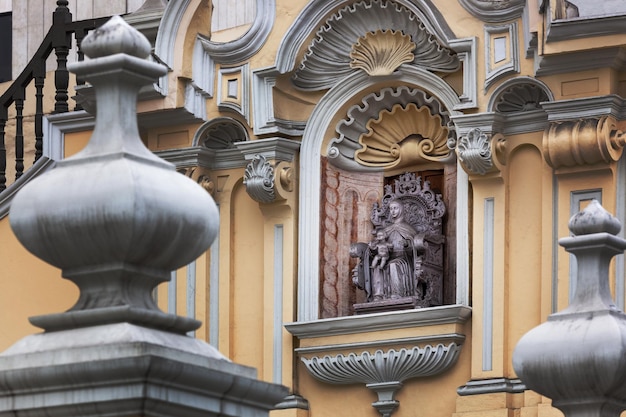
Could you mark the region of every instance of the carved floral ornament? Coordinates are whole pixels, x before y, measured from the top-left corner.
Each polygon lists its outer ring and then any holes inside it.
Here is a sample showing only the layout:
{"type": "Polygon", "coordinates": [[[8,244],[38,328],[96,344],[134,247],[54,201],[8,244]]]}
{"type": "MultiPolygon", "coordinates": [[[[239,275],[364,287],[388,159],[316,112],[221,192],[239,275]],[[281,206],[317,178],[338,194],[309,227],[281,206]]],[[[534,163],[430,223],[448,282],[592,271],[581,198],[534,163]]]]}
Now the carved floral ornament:
{"type": "Polygon", "coordinates": [[[590,165],[598,163],[610,163],[619,160],[626,142],[626,136],[623,131],[619,130],[615,120],[609,116],[604,116],[597,118],[591,118],[556,122],[552,122],[544,132],[543,145],[545,159],[552,168],[571,167],[578,165],[590,165]]]}
{"type": "Polygon", "coordinates": [[[505,144],[505,140],[503,136],[499,134],[495,135],[486,134],[480,128],[473,128],[465,135],[460,137],[457,143],[456,150],[458,156],[464,168],[471,173],[475,174],[484,175],[495,168],[494,161],[494,155],[498,158],[498,162],[502,164],[504,163],[503,157],[505,144]]]}
{"type": "Polygon", "coordinates": [[[366,0],[353,3],[339,10],[327,19],[317,32],[293,77],[294,84],[299,88],[307,90],[320,90],[330,88],[345,77],[358,70],[364,70],[370,75],[381,75],[390,74],[403,63],[409,63],[431,71],[442,72],[453,72],[459,69],[460,63],[455,53],[440,42],[409,9],[392,1],[386,0],[366,0]]]}

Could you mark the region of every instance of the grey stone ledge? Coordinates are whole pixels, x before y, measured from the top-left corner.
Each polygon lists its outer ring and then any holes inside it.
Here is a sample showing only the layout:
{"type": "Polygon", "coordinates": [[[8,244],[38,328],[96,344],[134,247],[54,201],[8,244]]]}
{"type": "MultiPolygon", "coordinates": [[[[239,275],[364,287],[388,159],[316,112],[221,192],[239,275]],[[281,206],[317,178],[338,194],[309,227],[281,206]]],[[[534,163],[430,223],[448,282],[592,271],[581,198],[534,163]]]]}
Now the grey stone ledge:
{"type": "Polygon", "coordinates": [[[485,394],[505,392],[506,393],[520,393],[525,391],[526,387],[520,379],[498,378],[491,378],[493,379],[475,380],[468,381],[465,385],[458,388],[457,392],[460,396],[464,396],[485,394]]]}
{"type": "Polygon", "coordinates": [[[389,339],[364,342],[346,343],[299,348],[296,348],[295,351],[300,354],[305,354],[323,352],[342,350],[364,350],[374,348],[379,349],[384,346],[401,345],[408,345],[415,346],[421,344],[443,344],[447,345],[454,342],[458,345],[462,345],[465,339],[465,335],[454,333],[446,334],[401,338],[393,338],[389,339]]]}
{"type": "Polygon", "coordinates": [[[575,18],[564,20],[555,20],[549,23],[546,40],[552,42],[573,39],[584,38],[588,38],[592,36],[600,36],[626,33],[626,15],[618,16],[603,16],[594,18],[584,17],[575,18]]]}
{"type": "Polygon", "coordinates": [[[347,334],[363,333],[386,330],[446,324],[464,323],[470,318],[472,309],[463,305],[449,305],[419,309],[361,315],[322,319],[304,322],[297,322],[285,324],[285,328],[292,334],[300,339],[347,334]]]}
{"type": "Polygon", "coordinates": [[[266,159],[271,160],[292,162],[295,156],[299,151],[301,143],[298,141],[277,137],[273,138],[259,139],[251,141],[237,142],[233,144],[242,152],[246,160],[251,160],[258,154],[263,155],[266,159]]]}
{"type": "Polygon", "coordinates": [[[626,66],[626,51],[620,47],[605,48],[542,56],[539,59],[535,76],[541,76],[564,73],[570,73],[607,67],[618,70],[623,70],[626,66]]]}
{"type": "Polygon", "coordinates": [[[548,121],[552,121],[573,120],[610,115],[619,120],[626,120],[626,100],[617,95],[600,96],[540,103],[548,115],[548,121]]]}

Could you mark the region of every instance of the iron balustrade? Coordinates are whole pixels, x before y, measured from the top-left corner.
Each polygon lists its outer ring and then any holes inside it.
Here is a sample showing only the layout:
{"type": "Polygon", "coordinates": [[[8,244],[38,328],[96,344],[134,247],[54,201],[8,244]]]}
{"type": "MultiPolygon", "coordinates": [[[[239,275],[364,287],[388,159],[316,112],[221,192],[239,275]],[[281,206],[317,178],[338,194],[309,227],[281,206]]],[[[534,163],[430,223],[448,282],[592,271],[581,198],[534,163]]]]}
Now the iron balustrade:
{"type": "MultiPolygon", "coordinates": [[[[62,113],[70,111],[68,91],[70,77],[67,68],[68,56],[72,47],[73,37],[77,46],[77,60],[82,61],[84,57],[80,49],[80,44],[88,32],[100,26],[107,21],[109,17],[97,18],[73,22],[67,0],[58,0],[56,9],[53,13],[53,23],[36,52],[25,68],[14,80],[7,90],[0,97],[0,193],[7,188],[7,140],[9,140],[9,146],[13,145],[15,150],[15,180],[21,177],[25,171],[24,160],[24,105],[27,98],[27,88],[32,85],[35,91],[34,138],[35,163],[43,154],[43,145],[44,89],[46,81],[46,62],[52,53],[55,53],[57,66],[54,75],[55,92],[53,113],[62,113]],[[7,122],[9,121],[9,109],[13,106],[15,114],[15,134],[11,143],[6,133],[7,122]]],[[[76,104],[73,110],[81,110],[80,104],[76,104]]],[[[75,84],[82,85],[84,81],[77,79],[75,84]]]]}

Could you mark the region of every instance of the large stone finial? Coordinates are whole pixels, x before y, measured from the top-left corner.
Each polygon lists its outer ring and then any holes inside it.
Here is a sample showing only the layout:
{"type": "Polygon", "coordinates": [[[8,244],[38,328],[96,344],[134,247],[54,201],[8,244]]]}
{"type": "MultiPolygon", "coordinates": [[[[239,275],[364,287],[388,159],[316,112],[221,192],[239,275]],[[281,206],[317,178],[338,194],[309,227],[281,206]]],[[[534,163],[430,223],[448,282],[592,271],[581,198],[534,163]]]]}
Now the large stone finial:
{"type": "Polygon", "coordinates": [[[626,248],[626,240],[616,236],[621,227],[618,221],[601,207],[596,200],[581,212],[572,217],[569,224],[573,236],[562,239],[558,242],[578,259],[578,273],[575,295],[569,307],[548,317],[548,321],[533,329],[521,338],[512,356],[515,371],[528,388],[552,399],[553,406],[563,411],[566,417],[578,416],[617,417],[626,409],[626,326],[626,315],[617,309],[611,298],[608,273],[610,260],[615,255],[623,253],[626,248]]]}
{"type": "Polygon", "coordinates": [[[184,333],[199,327],[200,323],[192,319],[166,314],[160,311],[150,295],[156,285],[169,279],[170,272],[194,260],[209,247],[217,232],[218,212],[212,198],[195,182],[177,173],[172,165],[153,155],[142,143],[138,133],[136,114],[137,93],[142,86],[153,82],[167,71],[165,67],[147,60],[151,46],[143,36],[119,17],[114,18],[84,38],[82,47],[89,60],[73,64],[69,69],[94,85],[98,105],[95,128],[90,142],[80,153],[58,163],[55,169],[26,185],[13,201],[10,218],[14,232],[25,247],[40,258],[61,269],[64,277],[76,283],[80,290],[80,299],[69,312],[32,318],[30,322],[49,331],[111,323],[127,322],[158,329],[184,333]]]}

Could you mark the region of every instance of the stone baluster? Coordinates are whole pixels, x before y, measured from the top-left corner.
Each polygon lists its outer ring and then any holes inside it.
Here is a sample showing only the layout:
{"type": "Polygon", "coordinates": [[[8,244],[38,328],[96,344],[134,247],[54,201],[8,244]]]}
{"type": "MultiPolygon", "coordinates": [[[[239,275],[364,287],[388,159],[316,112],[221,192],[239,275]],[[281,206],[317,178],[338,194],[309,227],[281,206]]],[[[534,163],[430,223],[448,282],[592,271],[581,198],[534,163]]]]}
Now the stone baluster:
{"type": "Polygon", "coordinates": [[[263,416],[288,393],[285,387],[258,381],[254,370],[231,362],[211,346],[185,334],[199,327],[200,321],[160,312],[151,295],[156,285],[169,279],[171,271],[186,265],[208,249],[217,232],[218,214],[215,203],[206,191],[192,180],[176,173],[173,165],[158,158],[142,144],[137,128],[136,103],[139,89],[166,73],[166,67],[149,61],[150,42],[118,16],[83,39],[82,48],[89,60],[72,64],[70,70],[92,84],[96,90],[97,110],[95,129],[88,145],[79,153],[58,163],[54,169],[32,180],[14,198],[10,215],[11,226],[21,243],[35,255],[62,270],[62,275],[79,286],[80,295],[76,305],[66,312],[30,318],[32,323],[46,331],[26,337],[0,355],[0,414],[28,416],[42,415],[85,416],[107,415],[212,416],[263,416]]]}
{"type": "Polygon", "coordinates": [[[570,305],[562,311],[549,316],[548,321],[533,329],[521,338],[513,353],[513,364],[515,371],[527,387],[552,399],[553,406],[563,411],[566,417],[618,417],[626,407],[626,315],[617,309],[611,297],[609,285],[609,266],[612,256],[623,253],[626,248],[626,240],[615,235],[622,229],[619,221],[607,212],[594,200],[587,208],[572,217],[568,225],[573,236],[560,239],[559,244],[577,257],[578,271],[575,295],[570,305]]]}

